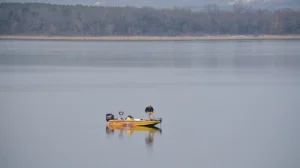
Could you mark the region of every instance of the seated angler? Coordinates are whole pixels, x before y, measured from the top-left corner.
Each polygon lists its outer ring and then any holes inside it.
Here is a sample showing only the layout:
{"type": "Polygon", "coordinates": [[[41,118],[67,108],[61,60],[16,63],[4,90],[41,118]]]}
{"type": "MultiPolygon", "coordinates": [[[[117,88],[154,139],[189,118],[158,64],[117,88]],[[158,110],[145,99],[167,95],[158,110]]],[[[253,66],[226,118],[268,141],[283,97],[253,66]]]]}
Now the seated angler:
{"type": "Polygon", "coordinates": [[[134,120],[132,116],[130,115],[129,115],[124,119],[127,120],[134,120]]]}

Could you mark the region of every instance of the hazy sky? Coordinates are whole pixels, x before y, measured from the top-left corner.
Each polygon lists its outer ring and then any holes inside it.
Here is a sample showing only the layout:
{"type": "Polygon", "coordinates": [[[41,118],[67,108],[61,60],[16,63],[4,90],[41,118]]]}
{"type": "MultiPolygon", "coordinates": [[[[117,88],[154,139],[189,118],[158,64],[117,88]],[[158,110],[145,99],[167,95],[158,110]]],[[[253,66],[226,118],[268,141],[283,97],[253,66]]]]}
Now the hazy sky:
{"type": "Polygon", "coordinates": [[[92,5],[96,4],[103,5],[128,5],[147,6],[178,6],[185,5],[183,6],[196,5],[201,5],[211,3],[226,3],[229,1],[227,0],[167,0],[161,1],[163,0],[0,0],[0,2],[42,2],[58,4],[81,4],[92,5]]]}
{"type": "Polygon", "coordinates": [[[126,6],[126,5],[139,7],[146,6],[156,7],[159,8],[179,6],[190,7],[192,6],[197,7],[202,7],[207,4],[211,4],[212,3],[222,5],[227,4],[229,3],[227,2],[231,0],[163,0],[115,0],[0,0],[0,2],[39,2],[57,4],[74,4],[93,5],[114,6],[126,6]]]}
{"type": "MultiPolygon", "coordinates": [[[[207,4],[217,4],[221,7],[225,5],[226,6],[231,3],[237,1],[241,1],[239,0],[162,0],[109,0],[0,0],[0,2],[40,2],[44,3],[61,4],[75,4],[90,5],[117,6],[126,6],[126,5],[139,7],[146,6],[150,6],[159,8],[163,7],[173,7],[177,6],[186,7],[200,7],[200,8],[206,5],[207,4]]],[[[255,1],[258,6],[265,4],[269,2],[268,4],[280,6],[284,5],[291,6],[300,6],[300,0],[242,0],[247,3],[255,1]],[[277,3],[281,1],[280,5],[277,3]]]]}

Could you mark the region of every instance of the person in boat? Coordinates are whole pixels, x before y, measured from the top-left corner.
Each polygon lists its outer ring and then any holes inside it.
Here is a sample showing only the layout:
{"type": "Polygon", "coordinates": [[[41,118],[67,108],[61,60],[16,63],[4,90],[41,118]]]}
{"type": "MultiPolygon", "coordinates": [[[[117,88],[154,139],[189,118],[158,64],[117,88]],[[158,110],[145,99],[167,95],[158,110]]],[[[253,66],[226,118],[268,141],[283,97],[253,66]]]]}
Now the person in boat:
{"type": "Polygon", "coordinates": [[[154,107],[153,109],[152,105],[150,105],[146,107],[145,110],[145,111],[148,115],[149,120],[151,120],[151,116],[150,118],[151,115],[153,120],[155,119],[154,114],[154,107]]]}
{"type": "Polygon", "coordinates": [[[132,116],[130,115],[129,115],[124,119],[127,120],[134,120],[132,116]]]}

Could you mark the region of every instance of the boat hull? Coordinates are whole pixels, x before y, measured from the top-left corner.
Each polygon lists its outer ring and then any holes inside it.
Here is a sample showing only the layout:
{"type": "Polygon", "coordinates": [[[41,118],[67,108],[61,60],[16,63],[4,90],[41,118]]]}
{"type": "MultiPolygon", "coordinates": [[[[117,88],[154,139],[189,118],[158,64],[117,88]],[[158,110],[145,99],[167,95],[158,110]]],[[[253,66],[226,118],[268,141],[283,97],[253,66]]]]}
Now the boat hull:
{"type": "Polygon", "coordinates": [[[131,127],[144,126],[154,126],[160,123],[161,123],[162,120],[161,119],[157,119],[155,120],[137,120],[139,121],[133,120],[111,120],[107,121],[107,126],[118,126],[116,127],[121,126],[131,127]]]}
{"type": "Polygon", "coordinates": [[[119,126],[106,126],[106,129],[111,131],[116,130],[120,130],[118,131],[125,130],[129,130],[141,132],[161,132],[161,129],[157,127],[153,126],[154,127],[140,126],[133,127],[119,126]]]}

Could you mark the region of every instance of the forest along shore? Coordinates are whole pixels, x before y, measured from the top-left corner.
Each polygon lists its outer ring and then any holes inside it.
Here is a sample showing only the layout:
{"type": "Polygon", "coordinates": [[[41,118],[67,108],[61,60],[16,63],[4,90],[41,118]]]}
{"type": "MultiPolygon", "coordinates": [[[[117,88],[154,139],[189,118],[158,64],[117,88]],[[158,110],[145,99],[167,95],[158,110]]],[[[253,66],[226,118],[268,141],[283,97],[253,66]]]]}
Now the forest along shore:
{"type": "Polygon", "coordinates": [[[38,36],[16,35],[2,35],[0,38],[1,39],[31,40],[124,40],[122,41],[130,40],[134,41],[135,40],[268,40],[295,39],[300,39],[300,35],[263,35],[259,36],[241,35],[222,35],[210,36],[212,35],[206,36],[38,36]]]}
{"type": "Polygon", "coordinates": [[[261,9],[250,9],[242,5],[233,6],[232,10],[221,10],[218,5],[208,5],[203,10],[195,11],[182,8],[168,9],[164,9],[128,7],[116,7],[86,6],[78,5],[74,6],[68,5],[55,5],[39,3],[0,3],[0,32],[1,38],[18,39],[50,39],[101,40],[189,40],[234,39],[292,39],[299,38],[300,34],[300,11],[292,9],[284,8],[275,10],[261,9]]]}

